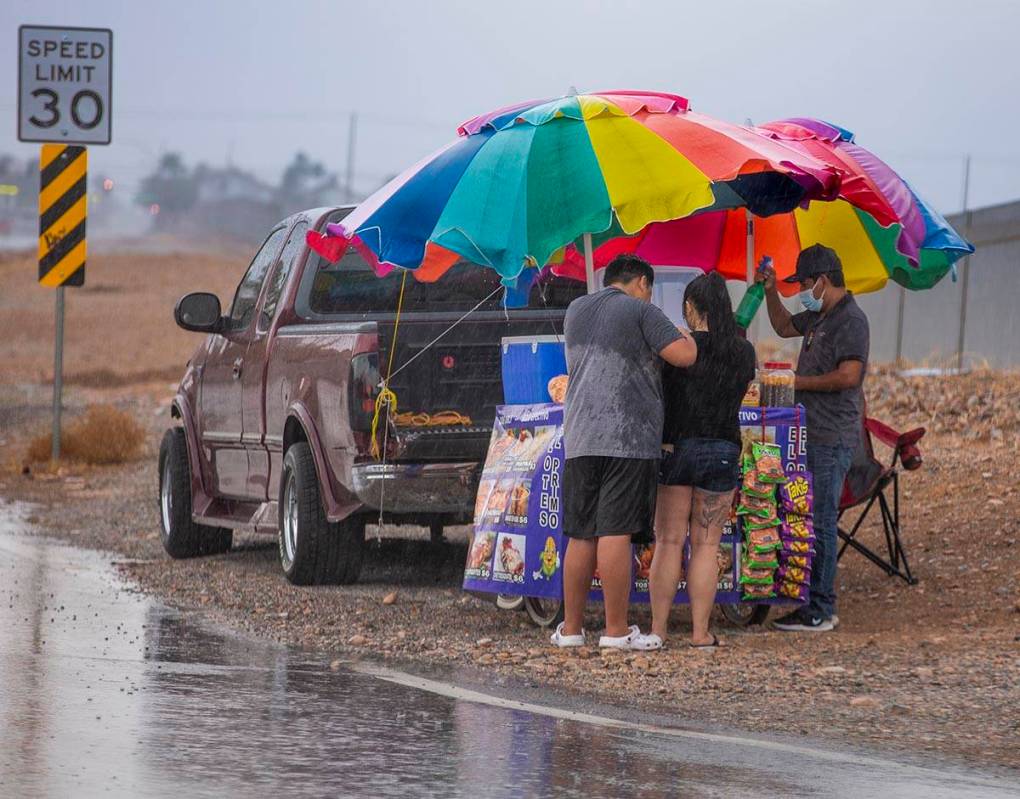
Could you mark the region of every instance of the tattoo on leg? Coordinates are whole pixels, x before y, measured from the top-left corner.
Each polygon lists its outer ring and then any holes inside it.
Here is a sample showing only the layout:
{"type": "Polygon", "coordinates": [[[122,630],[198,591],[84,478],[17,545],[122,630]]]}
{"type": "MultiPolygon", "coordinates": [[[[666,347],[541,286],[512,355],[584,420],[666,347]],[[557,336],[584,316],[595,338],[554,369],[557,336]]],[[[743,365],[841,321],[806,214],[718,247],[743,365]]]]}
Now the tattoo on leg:
{"type": "Polygon", "coordinates": [[[727,493],[703,494],[700,499],[700,522],[703,527],[708,528],[715,525],[721,525],[726,519],[731,501],[731,496],[727,493]]]}

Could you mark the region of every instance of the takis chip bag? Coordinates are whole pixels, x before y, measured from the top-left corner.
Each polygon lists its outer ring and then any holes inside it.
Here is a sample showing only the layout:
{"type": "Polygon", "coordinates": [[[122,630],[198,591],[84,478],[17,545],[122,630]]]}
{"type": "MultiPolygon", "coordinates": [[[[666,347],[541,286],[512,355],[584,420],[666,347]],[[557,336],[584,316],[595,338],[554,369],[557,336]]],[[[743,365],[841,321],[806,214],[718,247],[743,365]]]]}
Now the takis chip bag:
{"type": "Polygon", "coordinates": [[[787,583],[792,583],[809,584],[811,577],[810,570],[798,567],[790,566],[781,566],[778,571],[778,579],[787,583]]]}
{"type": "Polygon", "coordinates": [[[778,592],[781,597],[794,599],[802,602],[807,600],[809,595],[809,589],[807,585],[803,584],[787,582],[782,582],[778,584],[778,592]]]}
{"type": "Polygon", "coordinates": [[[812,540],[815,538],[812,518],[789,513],[788,512],[782,522],[781,529],[781,533],[783,537],[793,539],[812,540]]]}
{"type": "Polygon", "coordinates": [[[813,556],[815,552],[811,545],[814,543],[814,538],[808,539],[792,539],[782,538],[782,549],[784,552],[801,555],[813,556]]]}
{"type": "Polygon", "coordinates": [[[781,451],[778,445],[764,442],[752,441],[752,451],[758,478],[761,482],[777,484],[786,482],[786,476],[782,463],[781,451]]]}
{"type": "Polygon", "coordinates": [[[805,554],[789,554],[785,549],[780,552],[780,562],[783,567],[796,567],[804,569],[810,569],[812,565],[812,556],[805,554]]]}
{"type": "Polygon", "coordinates": [[[810,516],[813,509],[813,486],[811,473],[801,472],[789,476],[787,482],[779,487],[778,495],[781,506],[785,512],[804,516],[810,516]]]}
{"type": "Polygon", "coordinates": [[[778,534],[776,526],[768,526],[762,528],[746,530],[746,539],[748,549],[753,552],[767,552],[778,549],[781,545],[781,540],[778,534]]]}

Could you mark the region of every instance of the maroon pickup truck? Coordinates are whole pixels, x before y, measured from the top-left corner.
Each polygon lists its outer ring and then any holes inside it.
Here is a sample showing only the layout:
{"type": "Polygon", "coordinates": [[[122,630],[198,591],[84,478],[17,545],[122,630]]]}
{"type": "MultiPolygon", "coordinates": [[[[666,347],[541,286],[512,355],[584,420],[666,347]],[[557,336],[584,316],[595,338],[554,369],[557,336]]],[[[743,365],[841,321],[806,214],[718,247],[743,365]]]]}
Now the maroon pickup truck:
{"type": "Polygon", "coordinates": [[[394,371],[420,353],[391,383],[401,415],[379,426],[378,442],[387,441],[384,462],[372,457],[371,426],[382,369],[389,363],[401,280],[399,269],[380,279],[352,247],[333,265],[306,247],[306,233],[343,218],[351,208],[319,208],[295,214],[272,229],[249,266],[225,315],[215,294],[186,294],[175,307],[175,321],[183,328],[208,334],[188,364],[170,412],[176,423],[164,435],[159,460],[162,541],[169,555],[179,558],[229,551],[234,528],[276,533],[285,577],[298,584],[355,582],[361,570],[366,522],[377,520],[381,509],[387,523],[429,526],[434,538],[442,535],[443,525],[469,523],[496,406],[502,401],[500,341],[505,336],[560,334],[565,307],[584,291],[584,284],[548,275],[531,288],[528,307],[505,311],[500,291],[432,346],[428,345],[500,286],[496,272],[462,261],[433,284],[407,277],[393,360],[394,371]],[[424,419],[453,410],[449,424],[422,425],[424,419]]]}

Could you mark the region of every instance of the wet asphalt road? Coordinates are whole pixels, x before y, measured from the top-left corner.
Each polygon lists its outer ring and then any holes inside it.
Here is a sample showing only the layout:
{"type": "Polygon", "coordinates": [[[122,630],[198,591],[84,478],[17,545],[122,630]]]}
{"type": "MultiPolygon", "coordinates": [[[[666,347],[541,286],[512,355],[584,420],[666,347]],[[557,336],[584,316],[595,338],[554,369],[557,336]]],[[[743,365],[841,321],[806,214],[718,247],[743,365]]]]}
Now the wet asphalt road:
{"type": "Polygon", "coordinates": [[[1020,796],[1020,783],[969,772],[902,764],[851,753],[802,750],[797,745],[608,721],[592,708],[584,715],[500,700],[458,686],[355,663],[335,671],[322,658],[287,648],[240,638],[139,596],[118,580],[106,558],[23,533],[23,509],[0,504],[0,796],[286,796],[685,797],[719,796],[988,797],[1020,796]]]}

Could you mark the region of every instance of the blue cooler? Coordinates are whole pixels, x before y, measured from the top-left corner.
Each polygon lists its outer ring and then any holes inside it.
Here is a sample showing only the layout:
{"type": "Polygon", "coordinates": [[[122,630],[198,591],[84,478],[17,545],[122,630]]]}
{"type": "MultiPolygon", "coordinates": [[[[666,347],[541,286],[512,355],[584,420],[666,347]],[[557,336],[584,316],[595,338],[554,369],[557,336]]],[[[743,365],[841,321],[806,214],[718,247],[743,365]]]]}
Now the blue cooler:
{"type": "Polygon", "coordinates": [[[502,338],[502,372],[504,403],[509,405],[543,403],[551,402],[547,387],[552,378],[567,373],[564,344],[561,336],[549,335],[506,337],[502,338]]]}

